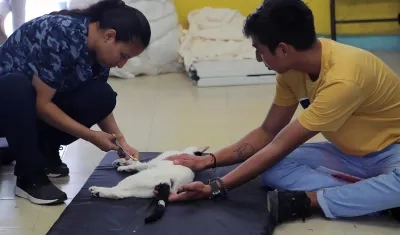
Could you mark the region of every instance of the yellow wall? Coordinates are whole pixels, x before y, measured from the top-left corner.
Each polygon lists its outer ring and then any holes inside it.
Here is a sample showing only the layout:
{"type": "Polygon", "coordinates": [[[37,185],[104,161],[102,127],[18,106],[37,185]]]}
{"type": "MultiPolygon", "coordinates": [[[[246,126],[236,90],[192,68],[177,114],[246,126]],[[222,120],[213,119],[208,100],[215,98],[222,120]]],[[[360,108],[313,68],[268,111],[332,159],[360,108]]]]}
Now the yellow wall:
{"type": "MultiPolygon", "coordinates": [[[[388,17],[390,18],[397,17],[397,14],[400,13],[400,0],[336,0],[337,3],[336,10],[337,19],[347,20],[351,19],[374,18],[388,17]]],[[[179,16],[179,22],[185,27],[187,27],[187,14],[192,10],[201,8],[205,6],[218,7],[226,7],[240,10],[240,12],[246,16],[250,13],[255,10],[257,6],[261,3],[261,0],[174,0],[179,16]]],[[[396,34],[400,35],[400,25],[397,23],[388,23],[351,24],[341,25],[337,25],[337,33],[340,34],[356,35],[365,34],[396,34]]],[[[313,11],[315,18],[315,23],[318,34],[330,34],[330,23],[329,0],[305,0],[305,1],[313,11]]]]}

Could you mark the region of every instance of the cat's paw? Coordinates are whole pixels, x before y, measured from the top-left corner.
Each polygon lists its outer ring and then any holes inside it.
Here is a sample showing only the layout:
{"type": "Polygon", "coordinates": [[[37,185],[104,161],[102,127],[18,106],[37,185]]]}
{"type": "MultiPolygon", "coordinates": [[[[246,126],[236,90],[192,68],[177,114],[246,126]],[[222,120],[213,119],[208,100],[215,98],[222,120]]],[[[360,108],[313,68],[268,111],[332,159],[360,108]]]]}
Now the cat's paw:
{"type": "Polygon", "coordinates": [[[116,159],[112,164],[115,168],[117,168],[121,166],[125,166],[130,165],[134,162],[133,161],[132,159],[127,160],[123,158],[118,158],[120,159],[116,159]]]}
{"type": "Polygon", "coordinates": [[[101,187],[93,186],[89,188],[89,192],[90,191],[92,196],[94,197],[103,198],[115,199],[119,198],[119,194],[116,194],[116,192],[114,188],[101,187]]]}
{"type": "Polygon", "coordinates": [[[93,186],[89,188],[89,190],[92,196],[95,197],[101,197],[100,192],[101,191],[100,187],[94,186],[93,186]]]}
{"type": "Polygon", "coordinates": [[[132,172],[136,171],[136,169],[134,165],[128,165],[126,166],[119,166],[117,169],[117,171],[122,172],[132,172]]]}
{"type": "Polygon", "coordinates": [[[115,159],[117,160],[113,161],[112,165],[116,168],[118,168],[120,166],[124,166],[126,161],[125,159],[121,158],[119,159],[115,159]]]}

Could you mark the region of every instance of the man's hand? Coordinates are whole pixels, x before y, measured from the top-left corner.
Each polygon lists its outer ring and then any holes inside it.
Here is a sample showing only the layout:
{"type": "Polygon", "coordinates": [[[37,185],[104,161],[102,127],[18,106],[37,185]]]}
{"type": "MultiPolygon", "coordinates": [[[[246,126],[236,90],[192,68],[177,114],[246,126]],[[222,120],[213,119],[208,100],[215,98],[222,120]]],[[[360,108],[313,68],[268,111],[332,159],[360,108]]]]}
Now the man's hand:
{"type": "Polygon", "coordinates": [[[181,186],[178,190],[178,194],[170,194],[169,199],[170,202],[189,201],[204,199],[212,197],[211,196],[211,188],[210,186],[198,181],[185,185],[181,186]]]}
{"type": "Polygon", "coordinates": [[[188,154],[179,154],[166,158],[166,160],[170,160],[174,162],[175,165],[182,165],[187,167],[196,172],[206,169],[213,164],[213,159],[210,155],[202,157],[188,154]]]}

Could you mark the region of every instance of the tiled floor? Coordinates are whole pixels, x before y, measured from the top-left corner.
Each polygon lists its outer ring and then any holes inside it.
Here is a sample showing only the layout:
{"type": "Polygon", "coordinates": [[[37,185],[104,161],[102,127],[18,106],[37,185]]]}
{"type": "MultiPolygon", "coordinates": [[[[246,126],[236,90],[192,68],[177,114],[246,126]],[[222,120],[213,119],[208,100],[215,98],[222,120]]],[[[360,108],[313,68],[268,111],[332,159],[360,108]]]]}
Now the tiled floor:
{"type": "MultiPolygon", "coordinates": [[[[221,148],[243,136],[251,129],[260,124],[268,109],[274,94],[274,85],[267,85],[209,88],[196,88],[183,74],[171,74],[155,77],[143,77],[130,80],[111,79],[110,82],[119,95],[116,111],[116,117],[122,129],[130,143],[141,151],[162,151],[168,149],[181,148],[191,145],[211,145],[211,151],[221,148]]],[[[13,191],[15,180],[11,168],[1,169],[0,180],[0,234],[15,235],[26,235],[24,234],[44,235],[52,225],[81,187],[105,153],[83,141],[78,141],[67,148],[64,160],[70,167],[71,173],[69,179],[56,180],[57,185],[67,192],[70,199],[65,205],[46,207],[31,204],[25,200],[15,198],[13,191]]],[[[368,234],[398,234],[400,223],[394,222],[387,218],[378,218],[373,217],[346,221],[327,221],[319,216],[305,222],[290,223],[278,228],[276,234],[290,234],[297,233],[326,235],[331,234],[345,235],[368,234]]],[[[393,65],[400,65],[400,55],[383,53],[382,58],[388,58],[393,65]]],[[[316,136],[312,141],[322,140],[322,136],[316,136]]]]}

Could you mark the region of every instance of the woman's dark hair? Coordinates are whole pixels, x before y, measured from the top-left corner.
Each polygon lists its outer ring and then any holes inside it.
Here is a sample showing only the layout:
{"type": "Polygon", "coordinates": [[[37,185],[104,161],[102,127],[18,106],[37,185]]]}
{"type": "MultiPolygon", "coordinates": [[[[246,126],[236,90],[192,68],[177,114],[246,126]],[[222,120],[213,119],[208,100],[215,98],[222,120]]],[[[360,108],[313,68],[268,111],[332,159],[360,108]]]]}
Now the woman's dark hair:
{"type": "Polygon", "coordinates": [[[277,46],[280,42],[288,43],[298,50],[305,50],[311,48],[317,39],[314,23],[313,13],[303,0],[264,0],[262,4],[251,14],[245,20],[243,31],[246,37],[254,36],[260,43],[266,45],[273,54],[277,46]]]}
{"type": "Polygon", "coordinates": [[[116,32],[116,40],[124,42],[138,42],[145,48],[147,48],[150,42],[151,34],[151,30],[149,22],[142,12],[132,7],[128,6],[121,0],[102,0],[84,9],[79,9],[63,10],[50,13],[53,15],[59,15],[82,16],[90,18],[90,22],[98,22],[100,29],[114,29],[116,32]]]}

